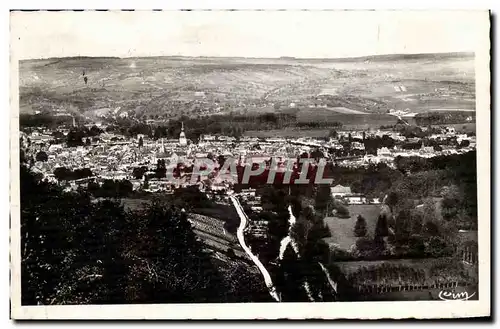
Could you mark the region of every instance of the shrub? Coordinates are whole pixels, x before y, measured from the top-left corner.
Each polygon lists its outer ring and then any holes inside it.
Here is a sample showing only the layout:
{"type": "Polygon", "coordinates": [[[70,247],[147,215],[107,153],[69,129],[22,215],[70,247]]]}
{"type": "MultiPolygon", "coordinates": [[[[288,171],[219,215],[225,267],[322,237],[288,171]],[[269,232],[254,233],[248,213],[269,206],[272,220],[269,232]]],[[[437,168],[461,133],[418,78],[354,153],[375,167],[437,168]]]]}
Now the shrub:
{"type": "Polygon", "coordinates": [[[357,239],[356,244],[356,249],[360,257],[366,257],[371,255],[374,247],[373,242],[371,239],[364,237],[357,239]]]}
{"type": "Polygon", "coordinates": [[[433,236],[429,238],[429,239],[425,244],[424,251],[425,249],[425,254],[426,254],[431,257],[436,257],[434,258],[449,256],[452,252],[451,248],[450,247],[443,238],[437,236],[433,236]]]}
{"type": "Polygon", "coordinates": [[[337,200],[335,200],[333,204],[334,209],[336,212],[336,216],[342,218],[349,218],[350,216],[349,210],[348,209],[341,201],[337,200]]]}
{"type": "Polygon", "coordinates": [[[376,226],[375,233],[375,237],[384,237],[389,235],[388,225],[387,221],[387,217],[385,214],[381,214],[380,216],[379,214],[378,220],[376,226]]]}
{"type": "Polygon", "coordinates": [[[360,215],[358,215],[356,223],[354,229],[354,233],[356,237],[363,237],[366,235],[367,231],[366,225],[366,221],[364,217],[360,215]]]}
{"type": "Polygon", "coordinates": [[[36,161],[40,161],[44,162],[48,161],[48,156],[45,151],[41,151],[36,154],[36,161]]]}
{"type": "Polygon", "coordinates": [[[413,236],[412,234],[408,240],[408,245],[409,249],[408,251],[411,256],[416,257],[424,257],[425,255],[425,248],[424,239],[421,235],[415,234],[413,236]]]}

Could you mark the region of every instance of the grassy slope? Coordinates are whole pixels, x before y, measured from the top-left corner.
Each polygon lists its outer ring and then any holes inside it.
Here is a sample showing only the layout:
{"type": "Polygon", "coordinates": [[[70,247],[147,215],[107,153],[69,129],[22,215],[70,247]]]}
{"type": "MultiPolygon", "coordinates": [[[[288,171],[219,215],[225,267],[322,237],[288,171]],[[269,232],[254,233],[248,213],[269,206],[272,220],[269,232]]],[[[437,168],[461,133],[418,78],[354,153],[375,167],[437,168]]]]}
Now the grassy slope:
{"type": "MultiPolygon", "coordinates": [[[[245,103],[249,112],[275,111],[268,103],[278,102],[285,104],[307,100],[322,92],[331,94],[337,106],[363,112],[384,112],[389,108],[421,111],[432,108],[465,108],[474,109],[474,72],[473,57],[440,56],[436,59],[426,56],[404,58],[394,56],[375,60],[353,59],[342,61],[314,60],[263,59],[207,58],[137,58],[133,59],[99,58],[58,59],[34,61],[21,61],[20,66],[20,90],[21,112],[28,112],[37,109],[48,110],[60,106],[81,112],[85,112],[102,108],[120,108],[148,114],[189,113],[194,104],[180,104],[175,102],[188,103],[196,99],[195,91],[205,91],[205,97],[198,96],[199,101],[204,103],[206,108],[216,107],[216,103],[231,109],[242,109],[245,103]],[[90,83],[85,87],[82,74],[84,69],[90,83]],[[395,91],[394,86],[405,85],[406,91],[395,91]]],[[[325,116],[339,114],[335,111],[313,108],[300,108],[299,115],[315,118],[325,116]]]]}

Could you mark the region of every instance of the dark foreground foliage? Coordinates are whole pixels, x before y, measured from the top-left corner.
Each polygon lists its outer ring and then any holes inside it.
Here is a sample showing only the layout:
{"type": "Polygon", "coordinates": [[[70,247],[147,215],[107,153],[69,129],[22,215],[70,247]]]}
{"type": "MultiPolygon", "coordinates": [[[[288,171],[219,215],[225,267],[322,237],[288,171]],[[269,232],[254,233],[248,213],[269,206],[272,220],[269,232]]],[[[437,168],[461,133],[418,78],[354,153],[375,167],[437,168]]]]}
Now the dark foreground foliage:
{"type": "Polygon", "coordinates": [[[262,301],[265,289],[259,277],[242,264],[223,272],[214,264],[213,259],[193,232],[186,214],[177,208],[158,202],[154,202],[138,212],[125,212],[119,202],[110,200],[96,201],[84,192],[64,194],[58,186],[41,181],[22,165],[20,178],[21,186],[21,201],[22,305],[152,303],[170,303],[262,301]],[[239,292],[244,286],[244,294],[239,292]]]}

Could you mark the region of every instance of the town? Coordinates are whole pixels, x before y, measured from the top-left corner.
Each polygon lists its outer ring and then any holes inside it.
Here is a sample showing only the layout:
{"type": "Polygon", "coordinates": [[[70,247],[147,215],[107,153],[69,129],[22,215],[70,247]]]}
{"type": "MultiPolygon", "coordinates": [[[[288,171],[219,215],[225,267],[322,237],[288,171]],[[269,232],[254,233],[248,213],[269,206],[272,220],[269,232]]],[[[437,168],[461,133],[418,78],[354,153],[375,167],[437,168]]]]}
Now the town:
{"type": "MultiPolygon", "coordinates": [[[[21,133],[21,149],[29,160],[33,171],[40,174],[48,181],[64,184],[67,190],[74,190],[91,182],[101,185],[107,180],[128,181],[133,191],[158,192],[173,193],[174,189],[195,185],[203,192],[216,191],[233,192],[237,177],[208,174],[195,180],[190,177],[193,172],[193,166],[197,161],[208,158],[214,160],[216,173],[223,166],[225,159],[236,159],[238,166],[249,164],[265,164],[265,168],[269,169],[273,159],[279,171],[290,169],[290,163],[296,168],[300,158],[325,159],[327,163],[333,164],[338,167],[355,168],[366,168],[371,165],[384,164],[394,169],[396,158],[413,157],[430,158],[440,156],[466,153],[475,149],[476,139],[474,134],[458,133],[451,127],[434,128],[424,137],[406,137],[401,133],[390,130],[358,131],[339,130],[322,139],[308,138],[284,138],[280,137],[264,138],[243,136],[239,138],[221,135],[201,135],[198,140],[193,141],[186,138],[185,128],[182,124],[181,132],[178,139],[152,138],[141,134],[128,138],[120,134],[106,131],[106,125],[96,123],[78,127],[63,126],[54,130],[46,128],[30,128],[21,133]],[[72,132],[82,128],[87,131],[87,135],[72,145],[68,139],[72,132]],[[183,179],[178,182],[167,179],[166,173],[174,171],[183,179]],[[159,167],[163,166],[164,172],[159,174],[159,167]],[[67,173],[79,173],[72,176],[67,173]]],[[[421,127],[424,133],[429,128],[421,127]]],[[[332,186],[333,194],[336,187],[332,186]]]]}

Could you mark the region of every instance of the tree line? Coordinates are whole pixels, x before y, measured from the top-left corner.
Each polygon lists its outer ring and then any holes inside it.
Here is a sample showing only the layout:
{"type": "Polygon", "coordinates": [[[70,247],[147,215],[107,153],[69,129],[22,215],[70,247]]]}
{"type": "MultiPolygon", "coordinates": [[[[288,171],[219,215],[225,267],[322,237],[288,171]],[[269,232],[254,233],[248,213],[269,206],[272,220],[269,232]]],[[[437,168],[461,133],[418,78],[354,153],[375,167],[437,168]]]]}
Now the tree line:
{"type": "Polygon", "coordinates": [[[328,127],[341,128],[343,123],[337,122],[298,121],[296,115],[292,113],[265,113],[263,114],[247,115],[227,114],[196,117],[191,117],[183,116],[177,119],[172,119],[162,123],[150,124],[121,118],[114,120],[107,130],[117,132],[126,136],[132,137],[141,134],[155,139],[162,138],[178,138],[181,130],[181,123],[183,123],[186,129],[185,133],[187,138],[193,140],[198,140],[201,135],[210,134],[218,134],[236,137],[237,138],[241,137],[245,131],[254,130],[265,130],[282,129],[292,127],[307,129],[314,128],[324,128],[328,127]]]}

